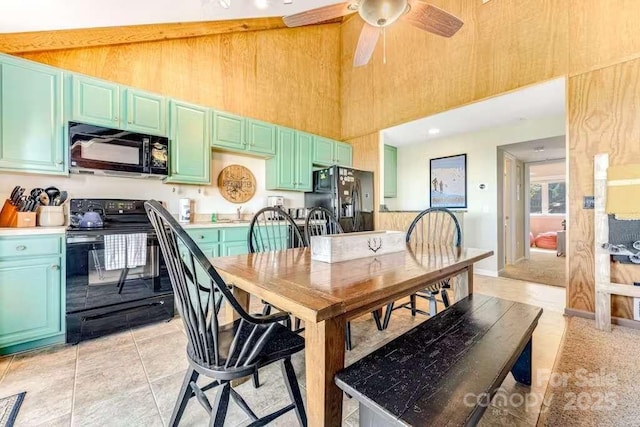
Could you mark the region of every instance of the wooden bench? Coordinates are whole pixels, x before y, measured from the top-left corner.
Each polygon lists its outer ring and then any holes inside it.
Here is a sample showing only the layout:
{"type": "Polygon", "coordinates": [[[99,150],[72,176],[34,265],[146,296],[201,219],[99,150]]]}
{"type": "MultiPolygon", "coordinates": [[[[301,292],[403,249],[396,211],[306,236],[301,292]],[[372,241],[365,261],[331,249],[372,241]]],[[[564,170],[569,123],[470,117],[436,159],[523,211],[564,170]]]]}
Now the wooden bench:
{"type": "Polygon", "coordinates": [[[476,425],[506,376],[510,370],[518,382],[531,386],[532,334],[542,313],[541,308],[474,293],[341,371],[335,377],[336,384],[346,393],[359,401],[361,426],[421,425],[476,425]]]}

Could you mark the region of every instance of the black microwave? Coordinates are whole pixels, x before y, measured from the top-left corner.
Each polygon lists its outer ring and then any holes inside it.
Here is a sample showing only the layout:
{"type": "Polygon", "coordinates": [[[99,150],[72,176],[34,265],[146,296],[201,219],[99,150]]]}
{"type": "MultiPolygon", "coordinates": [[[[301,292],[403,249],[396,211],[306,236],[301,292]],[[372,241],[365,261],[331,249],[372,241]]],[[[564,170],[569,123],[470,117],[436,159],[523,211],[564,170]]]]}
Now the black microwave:
{"type": "Polygon", "coordinates": [[[165,137],[144,134],[128,131],[74,122],[69,122],[70,172],[112,175],[163,178],[169,175],[169,139],[165,137]]]}

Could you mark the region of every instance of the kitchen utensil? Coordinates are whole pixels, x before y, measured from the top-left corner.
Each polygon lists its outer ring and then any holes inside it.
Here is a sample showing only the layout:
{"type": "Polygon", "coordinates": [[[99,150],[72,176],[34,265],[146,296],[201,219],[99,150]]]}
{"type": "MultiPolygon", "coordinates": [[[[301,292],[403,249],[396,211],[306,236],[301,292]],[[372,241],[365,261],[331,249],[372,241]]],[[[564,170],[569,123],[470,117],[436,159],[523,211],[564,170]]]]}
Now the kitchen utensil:
{"type": "Polygon", "coordinates": [[[57,197],[60,193],[60,192],[58,188],[52,186],[47,188],[43,191],[47,194],[49,198],[49,203],[52,203],[56,196],[57,197]]]}
{"type": "Polygon", "coordinates": [[[46,192],[44,192],[39,195],[39,197],[40,203],[43,205],[49,205],[50,200],[49,197],[46,192]]]}
{"type": "Polygon", "coordinates": [[[10,199],[11,203],[15,205],[16,199],[16,197],[21,187],[19,186],[15,186],[10,195],[9,201],[10,199]]]}
{"type": "Polygon", "coordinates": [[[20,187],[19,187],[17,191],[15,193],[12,199],[12,201],[14,206],[17,206],[25,190],[24,188],[20,187]]]}
{"type": "Polygon", "coordinates": [[[44,190],[41,188],[33,188],[30,193],[30,194],[34,199],[38,197],[44,190]]]}
{"type": "Polygon", "coordinates": [[[59,206],[63,204],[64,204],[68,197],[68,192],[63,190],[63,191],[60,192],[60,194],[57,199],[58,201],[57,205],[55,206],[59,206]]]}

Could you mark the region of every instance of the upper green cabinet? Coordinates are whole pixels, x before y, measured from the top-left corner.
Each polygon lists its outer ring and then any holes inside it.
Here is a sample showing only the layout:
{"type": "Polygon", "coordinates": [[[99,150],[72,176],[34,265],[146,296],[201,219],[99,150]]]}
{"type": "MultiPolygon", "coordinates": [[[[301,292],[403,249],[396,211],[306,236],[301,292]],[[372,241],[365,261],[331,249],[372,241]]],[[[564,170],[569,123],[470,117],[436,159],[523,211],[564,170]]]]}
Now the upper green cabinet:
{"type": "Polygon", "coordinates": [[[217,148],[265,156],[271,156],[275,154],[276,150],[276,126],[272,124],[239,116],[221,111],[213,111],[212,116],[212,147],[217,148]]]}
{"type": "Polygon", "coordinates": [[[164,136],[167,134],[166,117],[166,99],[162,96],[123,86],[101,80],[75,74],[70,76],[71,84],[71,120],[91,124],[113,128],[164,136]]]}
{"type": "Polygon", "coordinates": [[[0,169],[38,173],[67,174],[62,102],[63,84],[63,74],[61,70],[27,61],[0,55],[0,169]]]}
{"type": "Polygon", "coordinates": [[[335,160],[335,164],[343,166],[352,166],[353,162],[352,155],[352,147],[349,143],[335,142],[334,149],[335,160]]]}
{"type": "Polygon", "coordinates": [[[280,190],[311,191],[312,183],[312,150],[313,136],[308,134],[285,128],[278,127],[277,132],[277,155],[267,161],[266,170],[266,188],[272,190],[280,190]]]}
{"type": "Polygon", "coordinates": [[[209,119],[209,110],[199,106],[171,100],[170,107],[170,138],[171,142],[170,175],[166,182],[193,184],[210,183],[210,162],[209,119]]]}
{"type": "Polygon", "coordinates": [[[352,148],[350,144],[331,140],[330,139],[314,136],[313,151],[313,164],[321,166],[341,165],[342,166],[352,166],[352,148]]]}
{"type": "Polygon", "coordinates": [[[114,128],[119,128],[120,120],[120,87],[116,84],[100,80],[78,75],[71,75],[71,89],[72,93],[71,104],[71,120],[80,122],[114,128]]]}
{"type": "Polygon", "coordinates": [[[128,88],[124,89],[126,102],[125,110],[126,112],[126,122],[125,129],[150,134],[167,135],[166,124],[166,99],[158,95],[128,88]]]}
{"type": "Polygon", "coordinates": [[[392,198],[397,197],[397,147],[386,145],[384,145],[384,198],[392,198]]]}

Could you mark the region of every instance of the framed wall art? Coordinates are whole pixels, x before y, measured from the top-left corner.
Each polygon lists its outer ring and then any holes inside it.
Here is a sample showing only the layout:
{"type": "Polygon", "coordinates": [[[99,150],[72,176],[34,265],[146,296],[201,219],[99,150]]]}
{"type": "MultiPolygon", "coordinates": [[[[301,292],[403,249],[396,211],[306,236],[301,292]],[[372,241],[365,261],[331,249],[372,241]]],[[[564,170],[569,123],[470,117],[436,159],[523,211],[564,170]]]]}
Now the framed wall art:
{"type": "Polygon", "coordinates": [[[467,165],[466,158],[466,154],[461,154],[452,156],[430,159],[430,207],[457,208],[467,208],[467,184],[466,171],[467,165]]]}

